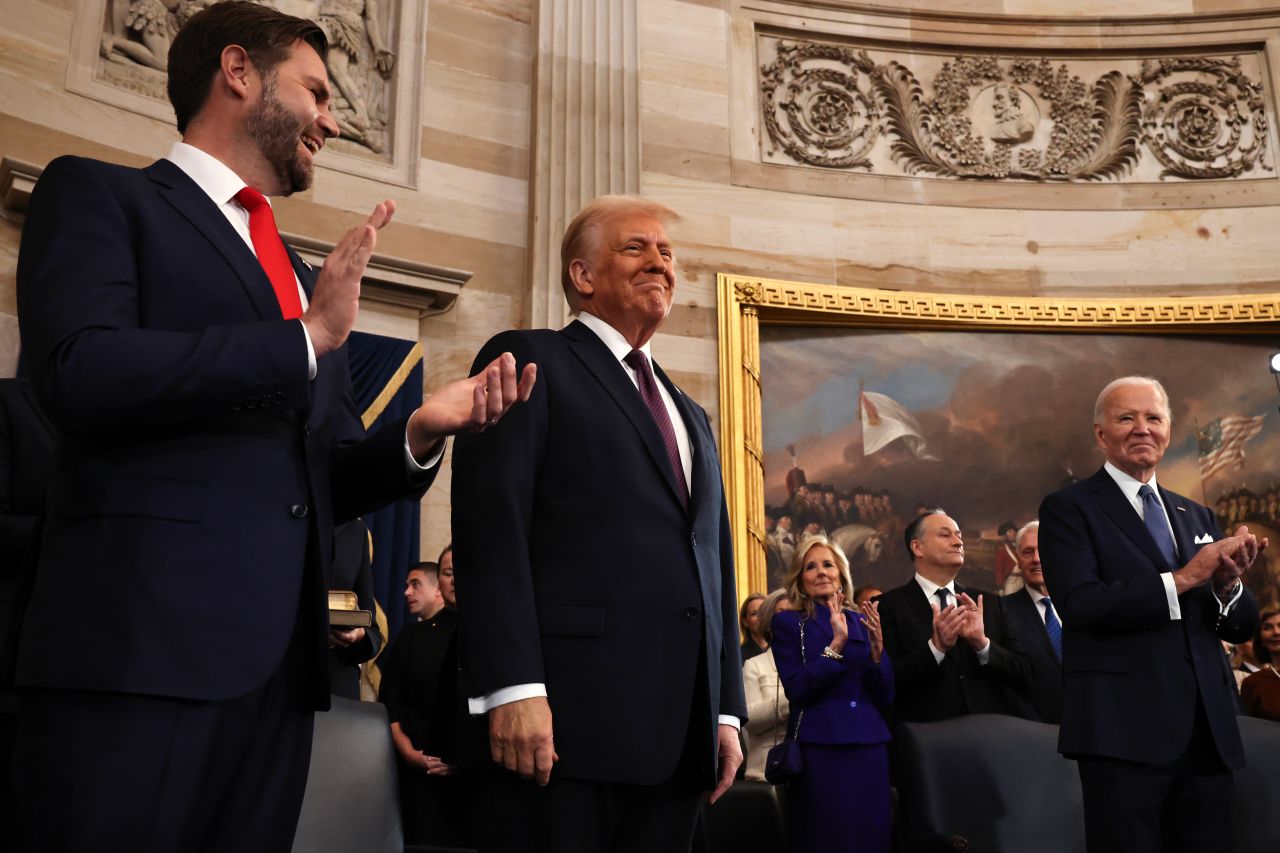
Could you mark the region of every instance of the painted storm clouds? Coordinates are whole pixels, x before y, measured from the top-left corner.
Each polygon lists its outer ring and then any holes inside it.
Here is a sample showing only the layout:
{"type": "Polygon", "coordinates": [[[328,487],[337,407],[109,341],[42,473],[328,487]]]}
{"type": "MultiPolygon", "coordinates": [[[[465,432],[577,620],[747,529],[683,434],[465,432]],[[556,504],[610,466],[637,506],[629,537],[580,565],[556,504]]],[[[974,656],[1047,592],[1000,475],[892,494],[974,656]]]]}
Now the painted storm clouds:
{"type": "Polygon", "coordinates": [[[858,505],[882,495],[893,511],[866,513],[861,520],[881,533],[882,547],[869,566],[865,552],[854,563],[864,569],[861,583],[900,582],[907,570],[901,544],[893,538],[920,505],[944,507],[965,530],[969,577],[981,584],[994,559],[996,528],[1007,520],[1020,525],[1034,517],[1042,497],[1069,481],[1090,475],[1103,462],[1092,436],[1092,412],[1097,392],[1112,379],[1132,372],[1156,376],[1170,392],[1174,437],[1158,473],[1162,484],[1217,509],[1225,522],[1275,526],[1280,475],[1280,393],[1266,363],[1276,348],[1270,338],[1009,332],[889,331],[764,325],[761,330],[765,499],[774,520],[795,506],[796,483],[807,482],[811,492],[835,491],[835,500],[865,492],[858,505]],[[1233,448],[1230,464],[1217,466],[1202,482],[1199,449],[1221,439],[1220,419],[1262,417],[1260,428],[1233,448]],[[903,434],[868,455],[864,453],[864,421],[882,436],[886,426],[903,434]],[[896,422],[900,409],[909,413],[906,427],[896,422]],[[884,397],[899,408],[885,414],[884,397]],[[871,404],[859,406],[863,390],[871,404]]]}

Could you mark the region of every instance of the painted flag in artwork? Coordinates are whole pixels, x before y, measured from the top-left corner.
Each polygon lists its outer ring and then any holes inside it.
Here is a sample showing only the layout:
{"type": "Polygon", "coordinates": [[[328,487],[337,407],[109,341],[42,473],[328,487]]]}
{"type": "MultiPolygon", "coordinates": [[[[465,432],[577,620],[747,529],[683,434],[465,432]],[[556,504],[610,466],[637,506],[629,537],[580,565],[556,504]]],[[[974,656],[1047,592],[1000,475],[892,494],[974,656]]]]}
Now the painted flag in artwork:
{"type": "Polygon", "coordinates": [[[1200,476],[1205,478],[1232,464],[1238,468],[1243,466],[1245,459],[1244,444],[1261,431],[1265,415],[1253,417],[1240,415],[1230,415],[1215,420],[1206,426],[1197,430],[1200,476]]]}
{"type": "Polygon", "coordinates": [[[886,395],[873,392],[860,391],[860,413],[863,435],[864,455],[871,455],[898,439],[902,439],[902,443],[918,460],[935,461],[939,458],[929,453],[918,422],[908,410],[886,395]]]}

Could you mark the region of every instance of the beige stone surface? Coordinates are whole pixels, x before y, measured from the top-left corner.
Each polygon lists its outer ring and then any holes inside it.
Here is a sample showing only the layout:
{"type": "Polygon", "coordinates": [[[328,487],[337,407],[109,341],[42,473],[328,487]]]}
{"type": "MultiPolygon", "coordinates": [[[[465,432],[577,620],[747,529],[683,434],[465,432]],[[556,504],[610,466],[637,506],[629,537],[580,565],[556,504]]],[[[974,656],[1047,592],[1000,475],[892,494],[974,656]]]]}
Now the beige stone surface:
{"type": "MultiPolygon", "coordinates": [[[[839,0],[813,7],[760,0],[637,0],[639,124],[617,128],[590,114],[584,126],[640,147],[639,189],[685,216],[671,231],[677,243],[680,281],[672,314],[653,346],[658,359],[677,382],[717,418],[716,274],[722,272],[841,285],[944,292],[1049,295],[1181,295],[1280,291],[1280,207],[1261,205],[1246,192],[1225,190],[1191,210],[1181,206],[1177,189],[1167,189],[1166,209],[1132,210],[1110,195],[1095,209],[1046,211],[1012,191],[995,207],[977,209],[951,204],[913,204],[828,197],[816,185],[799,192],[734,185],[736,148],[731,129],[751,119],[753,83],[731,60],[744,5],[791,8],[811,33],[819,19],[841,12],[839,0]]],[[[495,332],[527,322],[530,200],[538,5],[551,0],[429,0],[418,190],[414,191],[323,169],[312,192],[280,203],[281,226],[332,241],[388,194],[400,203],[396,221],[381,235],[379,250],[402,257],[474,273],[452,309],[417,322],[426,355],[424,383],[428,392],[467,372],[476,350],[495,332]]],[[[38,163],[71,152],[141,165],[165,151],[176,133],[167,125],[65,91],[66,63],[75,4],[70,0],[0,0],[0,154],[38,163]]],[[[1070,4],[1037,0],[850,0],[843,14],[870,19],[869,7],[895,12],[878,18],[883,38],[989,45],[993,26],[964,15],[1024,16],[1013,32],[1086,49],[1142,30],[1143,16],[1173,16],[1182,36],[1165,38],[1166,45],[1259,26],[1253,42],[1268,36],[1254,13],[1280,5],[1249,0],[1088,0],[1070,4]]],[[[0,374],[12,373],[17,352],[14,282],[19,226],[0,220],[0,374]]],[[[450,456],[422,507],[422,554],[433,558],[449,537],[450,456]]],[[[367,328],[405,329],[412,317],[369,312],[367,328]]]]}

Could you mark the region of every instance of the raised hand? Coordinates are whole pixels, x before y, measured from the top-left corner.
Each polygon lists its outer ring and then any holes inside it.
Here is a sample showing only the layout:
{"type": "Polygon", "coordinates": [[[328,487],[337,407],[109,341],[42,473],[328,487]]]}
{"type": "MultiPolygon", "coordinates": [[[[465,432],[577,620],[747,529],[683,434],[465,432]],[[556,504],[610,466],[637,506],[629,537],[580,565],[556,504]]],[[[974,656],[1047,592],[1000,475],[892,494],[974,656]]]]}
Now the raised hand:
{"type": "Polygon", "coordinates": [[[538,368],[533,364],[527,364],[517,383],[515,357],[505,352],[474,376],[447,384],[434,393],[409,417],[408,432],[411,453],[418,459],[426,457],[437,441],[448,435],[481,431],[494,425],[515,403],[528,401],[536,380],[538,368]]]}
{"type": "Polygon", "coordinates": [[[976,603],[967,593],[961,593],[958,599],[960,603],[958,608],[964,615],[964,620],[960,630],[960,636],[964,638],[975,651],[981,651],[988,643],[985,633],[983,596],[979,595],[976,603]]]}
{"type": "Polygon", "coordinates": [[[837,654],[841,652],[848,640],[848,628],[847,617],[844,611],[844,603],[845,599],[843,593],[838,591],[827,602],[830,612],[830,623],[833,633],[833,639],[830,644],[830,648],[837,654]]]}
{"type": "Polygon", "coordinates": [[[966,611],[959,607],[951,606],[941,609],[936,601],[930,601],[933,612],[932,627],[932,643],[939,651],[944,653],[948,651],[955,645],[966,617],[966,611]]]}
{"type": "Polygon", "coordinates": [[[873,663],[879,663],[882,655],[884,646],[882,628],[878,612],[878,602],[869,600],[861,606],[861,611],[864,625],[867,631],[870,643],[870,655],[873,663]]]}
{"type": "Polygon", "coordinates": [[[306,311],[301,318],[317,358],[337,348],[345,342],[357,315],[361,281],[370,258],[376,246],[378,231],[392,220],[395,210],[395,201],[386,200],[375,207],[365,223],[348,231],[325,260],[306,311]]]}

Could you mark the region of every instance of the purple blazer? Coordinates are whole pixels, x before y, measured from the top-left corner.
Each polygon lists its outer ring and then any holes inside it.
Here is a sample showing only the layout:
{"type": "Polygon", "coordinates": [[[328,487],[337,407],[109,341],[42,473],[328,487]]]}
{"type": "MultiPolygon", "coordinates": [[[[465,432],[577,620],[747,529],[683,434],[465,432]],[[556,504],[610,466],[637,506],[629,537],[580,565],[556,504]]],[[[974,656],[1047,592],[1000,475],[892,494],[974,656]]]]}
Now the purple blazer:
{"type": "Polygon", "coordinates": [[[791,704],[792,726],[799,717],[799,709],[805,709],[798,737],[801,742],[833,744],[876,744],[892,739],[884,717],[894,698],[894,679],[888,656],[884,653],[878,666],[871,662],[869,639],[860,614],[846,610],[850,636],[843,650],[843,661],[824,657],[822,651],[834,639],[828,607],[815,603],[815,617],[807,618],[800,612],[780,611],[772,618],[772,650],[784,690],[791,704]],[[800,651],[800,625],[804,617],[804,663],[800,651]]]}

